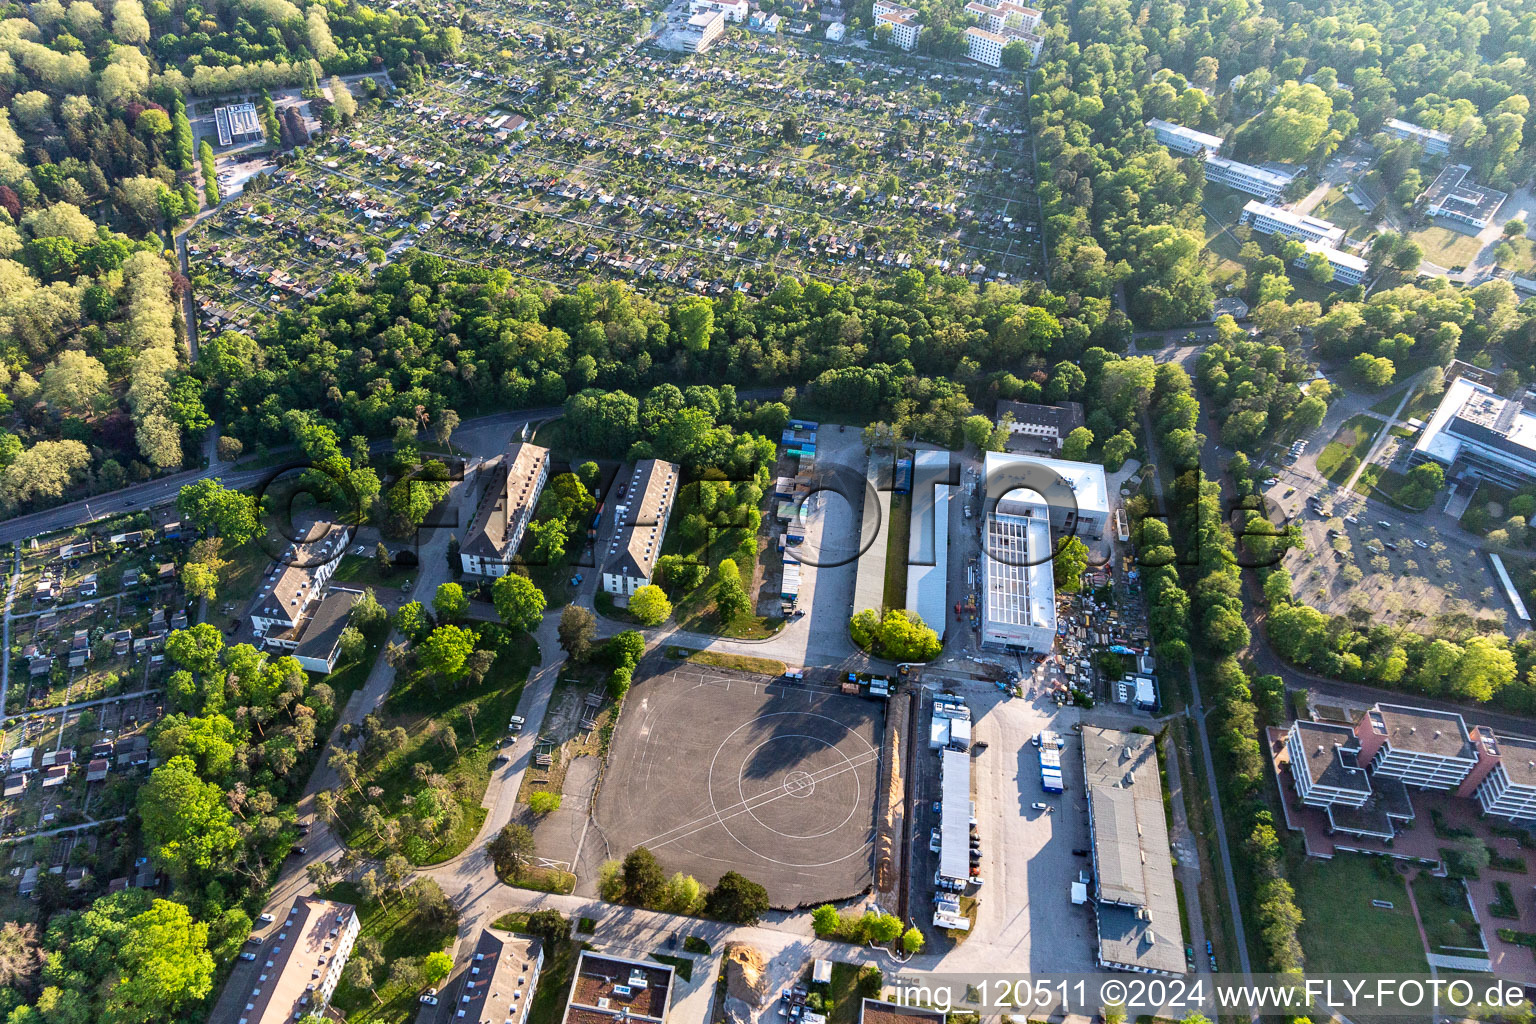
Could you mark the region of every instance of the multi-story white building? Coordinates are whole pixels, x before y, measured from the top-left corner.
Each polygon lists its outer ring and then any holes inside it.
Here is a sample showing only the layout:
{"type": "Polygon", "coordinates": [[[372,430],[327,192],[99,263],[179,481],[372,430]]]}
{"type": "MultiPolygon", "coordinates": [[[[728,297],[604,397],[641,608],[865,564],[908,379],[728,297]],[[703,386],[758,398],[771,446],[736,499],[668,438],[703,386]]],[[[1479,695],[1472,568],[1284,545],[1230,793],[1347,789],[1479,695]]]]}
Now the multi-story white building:
{"type": "Polygon", "coordinates": [[[965,7],[966,12],[978,18],[982,28],[995,33],[1006,27],[1016,28],[1030,33],[1037,33],[1042,14],[1039,10],[1006,0],[991,4],[972,0],[965,7]]]}
{"type": "Polygon", "coordinates": [[[468,1020],[493,1024],[526,1024],[544,961],[542,944],[538,938],[507,934],[486,927],[481,933],[465,972],[457,1012],[468,1020]]]}
{"type": "Polygon", "coordinates": [[[1038,515],[1020,514],[1020,509],[1005,512],[1000,510],[986,515],[980,561],[982,592],[982,644],[1033,652],[1045,652],[1051,650],[1056,638],[1056,620],[1051,533],[1048,520],[1038,515]]]}
{"type": "Polygon", "coordinates": [[[1454,138],[1449,134],[1395,118],[1389,118],[1383,123],[1382,131],[1397,138],[1418,143],[1426,153],[1433,155],[1448,155],[1454,138]]]}
{"type": "Polygon", "coordinates": [[[1388,704],[1376,704],[1354,726],[1360,749],[1359,760],[1367,764],[1373,775],[1385,775],[1399,779],[1405,784],[1423,789],[1454,790],[1464,781],[1477,763],[1477,754],[1471,734],[1462,717],[1458,713],[1388,704]]]}
{"type": "Polygon", "coordinates": [[[1215,153],[1219,151],[1223,141],[1221,137],[1213,135],[1160,119],[1154,118],[1147,122],[1147,127],[1152,130],[1157,141],[1168,148],[1186,155],[1194,155],[1204,152],[1215,153]]]}
{"type": "Polygon", "coordinates": [[[1369,272],[1369,262],[1361,257],[1323,244],[1306,242],[1307,253],[1292,262],[1297,267],[1306,268],[1313,253],[1321,254],[1327,261],[1333,272],[1333,283],[1349,286],[1360,284],[1364,282],[1369,272]]]}
{"type": "Polygon", "coordinates": [[[1485,813],[1522,821],[1536,820],[1536,740],[1495,735],[1486,727],[1479,727],[1477,732],[1483,744],[1497,760],[1477,787],[1476,796],[1485,813]]]}
{"type": "Polygon", "coordinates": [[[1001,66],[1003,52],[1010,45],[1016,42],[1024,44],[1029,49],[1031,66],[1037,62],[1044,42],[1043,38],[1023,29],[1005,26],[996,32],[973,26],[965,30],[968,58],[994,68],[1001,66]]]}
{"type": "Polygon", "coordinates": [[[690,0],[690,14],[697,14],[715,11],[723,14],[727,21],[739,23],[747,20],[749,13],[749,5],[748,0],[690,0]]]}
{"type": "Polygon", "coordinates": [[[1208,180],[1269,201],[1279,198],[1295,177],[1295,173],[1283,173],[1275,169],[1247,164],[1207,152],[1204,159],[1205,176],[1208,180]]]}
{"type": "Polygon", "coordinates": [[[246,102],[215,108],[215,127],[219,145],[226,146],[262,138],[263,132],[257,111],[254,103],[246,102]]]}
{"type": "Polygon", "coordinates": [[[1110,516],[1110,503],[1106,477],[1102,465],[1011,453],[989,452],[983,461],[988,500],[995,500],[1002,511],[1010,511],[1008,506],[1015,505],[1022,510],[1037,508],[1042,518],[1048,518],[1051,528],[1059,534],[1073,534],[1089,542],[1102,541],[1110,516]]]}
{"type": "Polygon", "coordinates": [[[299,896],[276,932],[257,953],[263,962],[238,1019],[238,1024],[288,1024],[309,1015],[323,1017],[353,948],[361,925],[354,906],[309,896],[299,896]]]}
{"type": "Polygon", "coordinates": [[[892,31],[892,42],[898,47],[906,51],[914,49],[924,27],[917,19],[919,12],[912,8],[886,0],[874,0],[873,13],[877,28],[880,24],[889,25],[892,31]]]}
{"type": "Polygon", "coordinates": [[[264,580],[249,610],[249,616],[256,636],[268,645],[293,650],[300,641],[304,625],[324,599],[328,583],[344,555],[350,536],[349,528],[333,523],[323,522],[312,525],[301,539],[289,545],[280,558],[278,568],[264,580]]]}
{"type": "Polygon", "coordinates": [[[1464,476],[1508,484],[1511,479],[1528,482],[1536,479],[1536,416],[1519,400],[1502,397],[1485,385],[1459,375],[1448,384],[1441,401],[1410,453],[1410,465],[1433,461],[1464,476]]]}
{"type": "Polygon", "coordinates": [[[724,32],[725,18],[724,14],[717,10],[706,10],[691,15],[686,24],[677,34],[682,47],[690,52],[704,53],[724,32]]]}
{"type": "Polygon", "coordinates": [[[1320,243],[1335,248],[1344,238],[1344,229],[1327,220],[1306,215],[1258,201],[1250,201],[1244,206],[1239,223],[1263,234],[1276,234],[1306,242],[1320,243]]]}
{"type": "Polygon", "coordinates": [[[651,459],[636,464],[629,479],[620,483],[615,512],[616,529],[602,572],[602,586],[607,593],[628,596],[651,582],[667,526],[667,521],[680,484],[680,468],[672,463],[651,459]]]}
{"type": "Polygon", "coordinates": [[[1487,227],[1507,197],[1506,193],[1478,185],[1470,179],[1471,168],[1463,164],[1445,166],[1422,196],[1428,216],[1454,220],[1479,229],[1487,227]]]}
{"type": "Polygon", "coordinates": [[[476,576],[499,577],[506,575],[534,514],[549,474],[550,456],[548,449],[525,442],[512,442],[503,454],[482,464],[477,471],[477,479],[484,482],[484,491],[460,549],[461,567],[464,573],[476,576]]]}

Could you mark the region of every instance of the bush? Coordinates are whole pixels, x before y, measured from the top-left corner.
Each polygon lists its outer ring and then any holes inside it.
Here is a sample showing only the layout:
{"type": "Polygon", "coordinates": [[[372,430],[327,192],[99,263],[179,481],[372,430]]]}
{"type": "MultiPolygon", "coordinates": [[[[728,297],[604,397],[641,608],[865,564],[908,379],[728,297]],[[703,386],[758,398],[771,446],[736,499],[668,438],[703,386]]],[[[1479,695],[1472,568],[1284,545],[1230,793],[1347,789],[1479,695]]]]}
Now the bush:
{"type": "Polygon", "coordinates": [[[562,802],[562,795],[545,791],[541,791],[531,795],[529,799],[529,807],[534,813],[542,816],[551,813],[559,808],[562,802]]]}

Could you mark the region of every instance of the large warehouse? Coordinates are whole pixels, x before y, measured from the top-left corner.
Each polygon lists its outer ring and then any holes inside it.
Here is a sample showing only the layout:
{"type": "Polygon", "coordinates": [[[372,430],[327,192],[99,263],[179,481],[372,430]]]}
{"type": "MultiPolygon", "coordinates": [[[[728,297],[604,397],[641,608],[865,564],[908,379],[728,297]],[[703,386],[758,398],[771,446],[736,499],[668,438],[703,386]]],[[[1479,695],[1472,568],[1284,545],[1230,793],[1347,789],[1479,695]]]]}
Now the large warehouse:
{"type": "Polygon", "coordinates": [[[1154,737],[1148,735],[1084,726],[1081,733],[1088,800],[1099,965],[1107,968],[1145,973],[1185,974],[1184,946],[1154,737]]]}
{"type": "Polygon", "coordinates": [[[1027,652],[1048,652],[1054,644],[1057,627],[1055,603],[1053,553],[1059,538],[1075,534],[1091,545],[1102,542],[1111,517],[1107,483],[1102,465],[996,452],[986,454],[984,484],[989,509],[984,520],[981,557],[982,645],[1027,652]]]}
{"type": "Polygon", "coordinates": [[[998,512],[986,516],[981,554],[982,602],[982,644],[1042,653],[1051,649],[1056,635],[1055,597],[1049,525],[1043,517],[998,512]]]}

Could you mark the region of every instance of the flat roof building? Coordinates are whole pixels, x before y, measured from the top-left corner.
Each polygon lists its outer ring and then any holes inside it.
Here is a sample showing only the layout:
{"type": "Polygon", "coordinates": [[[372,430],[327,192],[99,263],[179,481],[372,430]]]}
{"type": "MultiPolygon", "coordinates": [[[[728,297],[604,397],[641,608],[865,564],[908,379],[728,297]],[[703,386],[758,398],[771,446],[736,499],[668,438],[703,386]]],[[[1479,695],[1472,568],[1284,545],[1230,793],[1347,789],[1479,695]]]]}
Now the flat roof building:
{"type": "Polygon", "coordinates": [[[563,1018],[563,1024],[627,1024],[633,1020],[649,1024],[663,1024],[669,1011],[674,972],[670,966],[656,962],[632,960],[583,950],[578,960],[563,1018]]]}
{"type": "Polygon", "coordinates": [[[1454,138],[1447,133],[1428,128],[1396,118],[1389,118],[1384,122],[1382,130],[1393,137],[1419,143],[1426,153],[1434,155],[1448,155],[1454,138]]]}
{"type": "Polygon", "coordinates": [[[666,530],[668,519],[680,485],[680,468],[675,464],[650,458],[636,464],[628,480],[620,485],[626,489],[615,510],[616,528],[603,569],[602,586],[609,594],[628,595],[650,583],[666,530]]]}
{"type": "Polygon", "coordinates": [[[906,608],[914,612],[943,639],[948,621],[948,554],[949,512],[951,503],[950,456],[947,451],[919,451],[914,454],[907,575],[906,608]]]}
{"type": "Polygon", "coordinates": [[[1467,164],[1447,165],[1437,176],[1422,196],[1427,214],[1432,217],[1443,217],[1481,229],[1488,226],[1507,197],[1506,193],[1478,185],[1470,179],[1471,169],[1467,164]]]}
{"type": "Polygon", "coordinates": [[[466,1020],[488,1024],[523,1024],[527,1019],[544,960],[541,941],[537,938],[512,934],[485,928],[481,933],[464,975],[464,982],[456,1012],[466,1020]]]}
{"type": "Polygon", "coordinates": [[[1523,401],[1501,397],[1488,386],[1465,376],[1455,378],[1448,384],[1437,409],[1423,429],[1410,454],[1410,465],[1432,461],[1461,476],[1488,480],[1504,484],[1512,478],[1527,482],[1536,479],[1536,417],[1523,401]]]}
{"type": "Polygon", "coordinates": [[[1074,534],[1089,542],[1102,540],[1111,513],[1107,481],[1102,465],[1005,452],[987,452],[984,461],[984,479],[988,503],[994,502],[1004,511],[1019,512],[1007,506],[1048,507],[1050,526],[1059,534],[1074,534]]]}
{"type": "Polygon", "coordinates": [[[1203,152],[1218,153],[1223,143],[1223,138],[1160,119],[1154,118],[1146,123],[1148,128],[1152,130],[1157,141],[1168,148],[1186,155],[1195,155],[1203,152]]]}
{"type": "Polygon", "coordinates": [[[937,872],[941,878],[954,882],[967,882],[970,873],[969,832],[971,789],[971,757],[969,753],[946,747],[940,751],[941,767],[940,848],[937,872]]]}
{"type": "Polygon", "coordinates": [[[254,103],[247,102],[216,108],[214,112],[216,133],[220,147],[262,138],[263,132],[258,114],[254,103]]]}
{"type": "Polygon", "coordinates": [[[1102,967],[1146,973],[1183,974],[1187,970],[1154,737],[1148,735],[1084,726],[1082,736],[1095,892],[1095,913],[1099,947],[1097,960],[1102,967]]]}
{"type": "Polygon", "coordinates": [[[1306,242],[1321,243],[1333,247],[1344,241],[1344,229],[1327,220],[1306,215],[1258,201],[1250,201],[1244,206],[1239,222],[1262,234],[1276,234],[1306,242]]]}
{"type": "Polygon", "coordinates": [[[1057,629],[1050,527],[1046,519],[1037,515],[1021,515],[998,511],[986,515],[980,558],[981,590],[981,643],[1032,652],[1048,652],[1054,644],[1057,629]]]}
{"type": "Polygon", "coordinates": [[[738,22],[747,21],[749,10],[748,0],[690,0],[690,13],[695,14],[717,11],[724,15],[727,21],[738,22]]]}
{"type": "Polygon", "coordinates": [[[1247,164],[1206,152],[1204,159],[1204,167],[1207,180],[1225,185],[1239,191],[1270,201],[1280,198],[1298,172],[1285,173],[1277,168],[1247,164]]]}
{"type": "Polygon", "coordinates": [[[1307,270],[1312,254],[1320,254],[1327,262],[1332,271],[1332,282],[1348,287],[1363,283],[1369,272],[1369,263],[1366,259],[1330,246],[1313,242],[1306,242],[1307,253],[1293,261],[1293,265],[1307,270]]]}
{"type": "Polygon", "coordinates": [[[1368,764],[1372,776],[1385,775],[1400,779],[1404,784],[1424,789],[1453,790],[1460,786],[1476,765],[1477,757],[1471,734],[1462,716],[1454,712],[1377,703],[1357,722],[1354,729],[1359,745],[1358,761],[1368,764]]]}
{"type": "Polygon", "coordinates": [[[255,984],[240,1013],[238,1024],[287,1024],[306,1015],[323,1015],[353,948],[360,926],[355,906],[303,895],[297,898],[278,931],[256,954],[264,960],[255,984]]]}
{"type": "Polygon", "coordinates": [[[465,574],[500,578],[506,574],[534,515],[549,474],[550,454],[548,449],[519,440],[510,444],[502,454],[482,464],[476,474],[486,485],[460,549],[461,568],[465,574]]]}
{"type": "Polygon", "coordinates": [[[860,1024],[945,1024],[947,1016],[941,1011],[897,1004],[864,996],[861,1003],[860,1016],[860,1024]]]}
{"type": "Polygon", "coordinates": [[[1475,792],[1484,813],[1496,815],[1518,821],[1536,820],[1536,740],[1522,737],[1498,736],[1484,726],[1477,730],[1480,739],[1497,762],[1487,772],[1475,792]]]}
{"type": "Polygon", "coordinates": [[[311,526],[299,540],[290,544],[279,559],[277,569],[261,582],[259,591],[248,613],[257,636],[274,644],[297,644],[300,625],[323,597],[327,584],[345,553],[351,530],[339,524],[320,522],[311,526]]]}
{"type": "Polygon", "coordinates": [[[695,53],[703,53],[724,33],[725,15],[717,10],[704,10],[697,13],[692,14],[678,35],[685,49],[695,53]]]}

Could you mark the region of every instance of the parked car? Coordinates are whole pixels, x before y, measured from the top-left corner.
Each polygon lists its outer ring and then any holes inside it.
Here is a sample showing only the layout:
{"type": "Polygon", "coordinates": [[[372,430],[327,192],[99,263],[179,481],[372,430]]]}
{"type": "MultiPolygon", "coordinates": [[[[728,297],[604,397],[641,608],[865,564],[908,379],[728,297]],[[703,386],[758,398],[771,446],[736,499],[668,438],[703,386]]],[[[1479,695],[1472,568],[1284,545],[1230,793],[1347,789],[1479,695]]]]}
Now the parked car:
{"type": "Polygon", "coordinates": [[[514,733],[520,732],[523,728],[525,724],[525,720],[523,716],[517,716],[515,715],[510,718],[509,730],[514,733]]]}
{"type": "Polygon", "coordinates": [[[1032,804],[1033,809],[1049,814],[1053,811],[1052,805],[1042,802],[1037,801],[1032,804]]]}
{"type": "Polygon", "coordinates": [[[424,994],[419,998],[420,1003],[427,1005],[434,1006],[438,1005],[439,1000],[437,996],[430,994],[424,994]]]}
{"type": "Polygon", "coordinates": [[[260,946],[264,940],[259,936],[252,935],[247,938],[246,943],[247,944],[255,946],[260,946]]]}
{"type": "Polygon", "coordinates": [[[1415,538],[1412,542],[1417,547],[1423,549],[1428,549],[1429,545],[1422,540],[1415,538]]]}
{"type": "Polygon", "coordinates": [[[269,913],[263,913],[259,915],[259,921],[264,924],[269,924],[274,923],[275,919],[273,915],[269,913]]]}
{"type": "Polygon", "coordinates": [[[242,952],[239,956],[240,960],[249,962],[257,960],[256,954],[248,951],[246,952],[242,952]]]}

